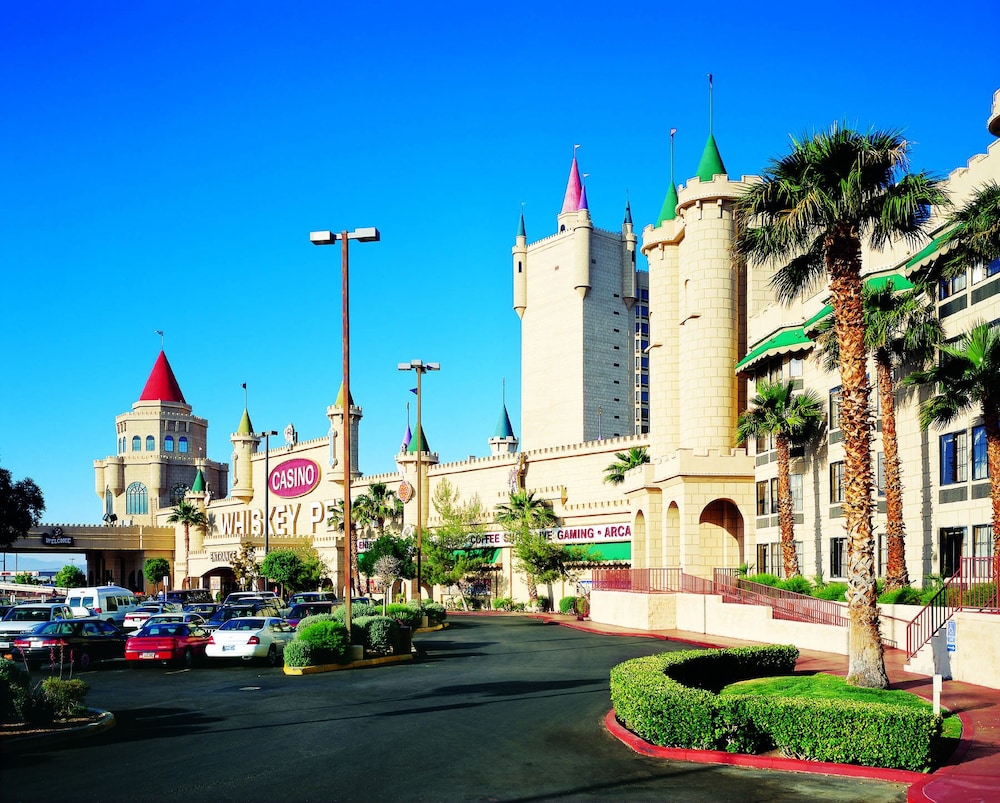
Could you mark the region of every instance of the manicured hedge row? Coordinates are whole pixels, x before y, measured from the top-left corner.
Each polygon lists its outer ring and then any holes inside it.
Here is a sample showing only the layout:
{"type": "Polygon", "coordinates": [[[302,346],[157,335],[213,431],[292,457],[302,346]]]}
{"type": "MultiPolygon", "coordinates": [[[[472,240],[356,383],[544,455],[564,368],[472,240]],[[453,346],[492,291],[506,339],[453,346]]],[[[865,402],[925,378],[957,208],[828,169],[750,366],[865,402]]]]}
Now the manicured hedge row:
{"type": "Polygon", "coordinates": [[[700,749],[718,749],[719,735],[727,729],[720,715],[717,695],[705,688],[717,689],[731,682],[793,671],[799,652],[794,646],[772,646],[673,652],[630,660],[612,668],[610,680],[612,702],[618,719],[628,728],[646,740],[656,745],[700,749]],[[674,679],[678,675],[685,680],[674,679]]]}
{"type": "Polygon", "coordinates": [[[726,750],[730,752],[758,753],[778,748],[787,756],[814,760],[920,771],[929,767],[941,729],[941,718],[927,711],[891,705],[849,701],[775,697],[763,695],[717,695],[715,691],[740,680],[792,673],[798,656],[796,647],[774,645],[763,647],[675,652],[634,659],[611,669],[611,697],[617,718],[628,728],[652,744],[682,748],[726,750]]]}

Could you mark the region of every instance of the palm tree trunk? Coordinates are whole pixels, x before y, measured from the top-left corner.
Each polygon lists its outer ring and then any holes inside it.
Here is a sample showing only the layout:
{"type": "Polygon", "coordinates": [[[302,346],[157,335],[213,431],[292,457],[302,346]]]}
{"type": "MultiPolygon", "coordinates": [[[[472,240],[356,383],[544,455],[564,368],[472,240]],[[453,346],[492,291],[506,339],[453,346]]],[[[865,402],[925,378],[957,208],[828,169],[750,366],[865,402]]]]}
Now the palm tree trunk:
{"type": "Polygon", "coordinates": [[[536,604],[538,599],[537,586],[533,577],[529,572],[526,575],[526,582],[530,603],[536,604]]]}
{"type": "Polygon", "coordinates": [[[182,588],[189,588],[189,582],[188,569],[189,563],[189,546],[190,542],[189,533],[190,527],[189,523],[185,523],[184,526],[184,579],[182,582],[182,588]]]}
{"type": "Polygon", "coordinates": [[[890,591],[909,586],[909,580],[905,557],[905,526],[903,518],[902,487],[895,410],[895,399],[891,368],[886,355],[879,353],[876,358],[878,389],[882,411],[882,436],[885,459],[885,487],[887,522],[887,559],[885,583],[885,590],[890,591]]]}
{"type": "Polygon", "coordinates": [[[984,404],[984,424],[986,432],[987,448],[987,460],[990,479],[990,485],[992,509],[993,537],[993,575],[994,581],[1000,588],[1000,412],[996,409],[986,410],[984,404]]]}
{"type": "Polygon", "coordinates": [[[849,657],[848,683],[865,688],[884,688],[888,686],[876,599],[876,578],[872,521],[872,488],[869,386],[866,371],[865,324],[860,270],[861,258],[857,231],[845,226],[827,237],[827,261],[840,355],[842,430],[844,435],[845,483],[843,509],[847,539],[848,565],[849,657]]]}
{"type": "Polygon", "coordinates": [[[793,501],[791,497],[789,442],[787,436],[779,435],[776,440],[778,459],[778,492],[779,528],[785,579],[801,574],[798,562],[794,539],[794,518],[793,501]]]}

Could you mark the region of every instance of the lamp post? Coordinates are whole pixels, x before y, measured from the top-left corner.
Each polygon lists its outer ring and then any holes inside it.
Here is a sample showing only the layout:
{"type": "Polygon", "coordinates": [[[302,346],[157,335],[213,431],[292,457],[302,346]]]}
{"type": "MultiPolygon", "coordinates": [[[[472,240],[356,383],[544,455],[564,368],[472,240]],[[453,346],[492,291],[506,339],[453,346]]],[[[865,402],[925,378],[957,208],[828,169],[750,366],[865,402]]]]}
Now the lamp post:
{"type": "Polygon", "coordinates": [[[259,434],[265,438],[265,478],[264,501],[264,543],[265,559],[269,551],[269,487],[270,483],[269,478],[269,437],[278,435],[277,431],[265,431],[259,434]]]}
{"type": "Polygon", "coordinates": [[[345,558],[347,578],[345,593],[345,622],[350,638],[351,624],[352,559],[351,538],[352,531],[350,489],[351,477],[352,451],[350,419],[350,386],[349,299],[349,267],[348,246],[349,240],[357,240],[361,242],[377,242],[381,239],[378,229],[374,227],[358,228],[352,232],[310,231],[310,241],[315,245],[332,245],[339,239],[342,245],[342,323],[344,426],[343,438],[344,448],[344,513],[343,517],[344,529],[345,558]]]}
{"type": "Polygon", "coordinates": [[[416,529],[417,537],[416,551],[417,561],[417,586],[418,602],[421,597],[422,565],[422,454],[426,444],[424,440],[422,429],[422,375],[427,372],[440,370],[440,363],[425,363],[418,359],[407,363],[399,363],[397,368],[401,371],[415,370],[417,378],[417,413],[416,417],[417,439],[417,459],[416,463],[417,495],[416,529]]]}

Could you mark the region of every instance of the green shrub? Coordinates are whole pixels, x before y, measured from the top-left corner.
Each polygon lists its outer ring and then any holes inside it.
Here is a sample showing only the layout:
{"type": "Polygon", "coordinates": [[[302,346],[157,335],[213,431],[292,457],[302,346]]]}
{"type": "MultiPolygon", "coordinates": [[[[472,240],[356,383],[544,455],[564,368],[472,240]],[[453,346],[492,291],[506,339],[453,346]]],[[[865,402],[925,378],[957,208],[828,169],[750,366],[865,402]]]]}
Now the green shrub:
{"type": "Polygon", "coordinates": [[[576,599],[574,608],[577,615],[584,618],[589,617],[590,607],[589,598],[585,596],[578,596],[576,599]]]}
{"type": "Polygon", "coordinates": [[[84,707],[84,700],[90,688],[85,681],[78,679],[64,680],[49,676],[43,681],[40,687],[41,701],[46,712],[51,712],[52,717],[56,719],[64,719],[78,714],[84,707]]]}
{"type": "Polygon", "coordinates": [[[337,615],[337,610],[341,611],[344,609],[336,609],[332,614],[318,614],[307,616],[300,620],[296,626],[296,631],[299,632],[310,625],[318,622],[333,621],[343,624],[344,620],[344,614],[337,615]]]}
{"type": "Polygon", "coordinates": [[[346,626],[342,622],[330,621],[318,621],[298,630],[297,640],[301,640],[311,644],[313,662],[317,664],[332,663],[341,660],[347,653],[349,649],[349,639],[346,626]]]}
{"type": "Polygon", "coordinates": [[[382,616],[367,617],[364,626],[358,628],[363,631],[365,650],[377,655],[388,655],[394,652],[393,645],[398,639],[398,635],[401,629],[399,622],[394,618],[382,616]]]}
{"type": "Polygon", "coordinates": [[[12,723],[28,721],[31,698],[28,672],[16,663],[8,659],[0,658],[0,722],[12,723]]]}
{"type": "Polygon", "coordinates": [[[813,591],[813,596],[820,599],[842,602],[846,602],[847,583],[833,582],[819,587],[813,591]]]}
{"type": "Polygon", "coordinates": [[[778,587],[784,590],[805,595],[811,595],[813,591],[813,587],[811,582],[800,574],[778,582],[778,587]]]}
{"type": "Polygon", "coordinates": [[[559,606],[560,613],[567,614],[573,613],[575,610],[576,596],[567,596],[560,599],[559,606]]]}
{"type": "Polygon", "coordinates": [[[503,611],[508,611],[512,610],[513,604],[511,597],[499,597],[495,599],[494,598],[492,606],[494,610],[503,611]]]}
{"type": "Polygon", "coordinates": [[[286,645],[284,652],[284,662],[286,666],[293,667],[302,667],[314,665],[312,644],[297,638],[286,645]]]}
{"type": "Polygon", "coordinates": [[[385,615],[396,620],[401,624],[416,630],[422,623],[423,613],[422,609],[411,605],[404,605],[394,604],[388,606],[387,611],[385,615]]]}
{"type": "Polygon", "coordinates": [[[426,600],[421,603],[421,609],[428,618],[429,625],[436,625],[441,624],[446,620],[447,614],[445,606],[439,603],[430,600],[426,600]]]}
{"type": "Polygon", "coordinates": [[[777,575],[769,573],[758,573],[756,574],[750,575],[745,578],[747,581],[772,587],[778,587],[780,580],[777,575]]]}
{"type": "Polygon", "coordinates": [[[550,600],[547,596],[539,595],[536,602],[536,609],[541,612],[547,612],[551,610],[550,600]]]}
{"type": "Polygon", "coordinates": [[[921,591],[910,586],[905,587],[888,592],[882,593],[878,598],[878,602],[882,604],[910,604],[914,605],[921,604],[921,591]]]}

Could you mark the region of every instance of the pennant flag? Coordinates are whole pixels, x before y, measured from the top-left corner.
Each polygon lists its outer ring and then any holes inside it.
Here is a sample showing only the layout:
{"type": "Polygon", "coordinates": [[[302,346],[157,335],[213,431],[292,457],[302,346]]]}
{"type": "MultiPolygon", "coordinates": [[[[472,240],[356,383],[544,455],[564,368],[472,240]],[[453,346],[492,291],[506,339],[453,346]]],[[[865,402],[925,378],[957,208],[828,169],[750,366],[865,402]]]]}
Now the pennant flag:
{"type": "Polygon", "coordinates": [[[409,391],[416,395],[417,393],[418,392],[416,387],[412,388],[409,391]]]}

